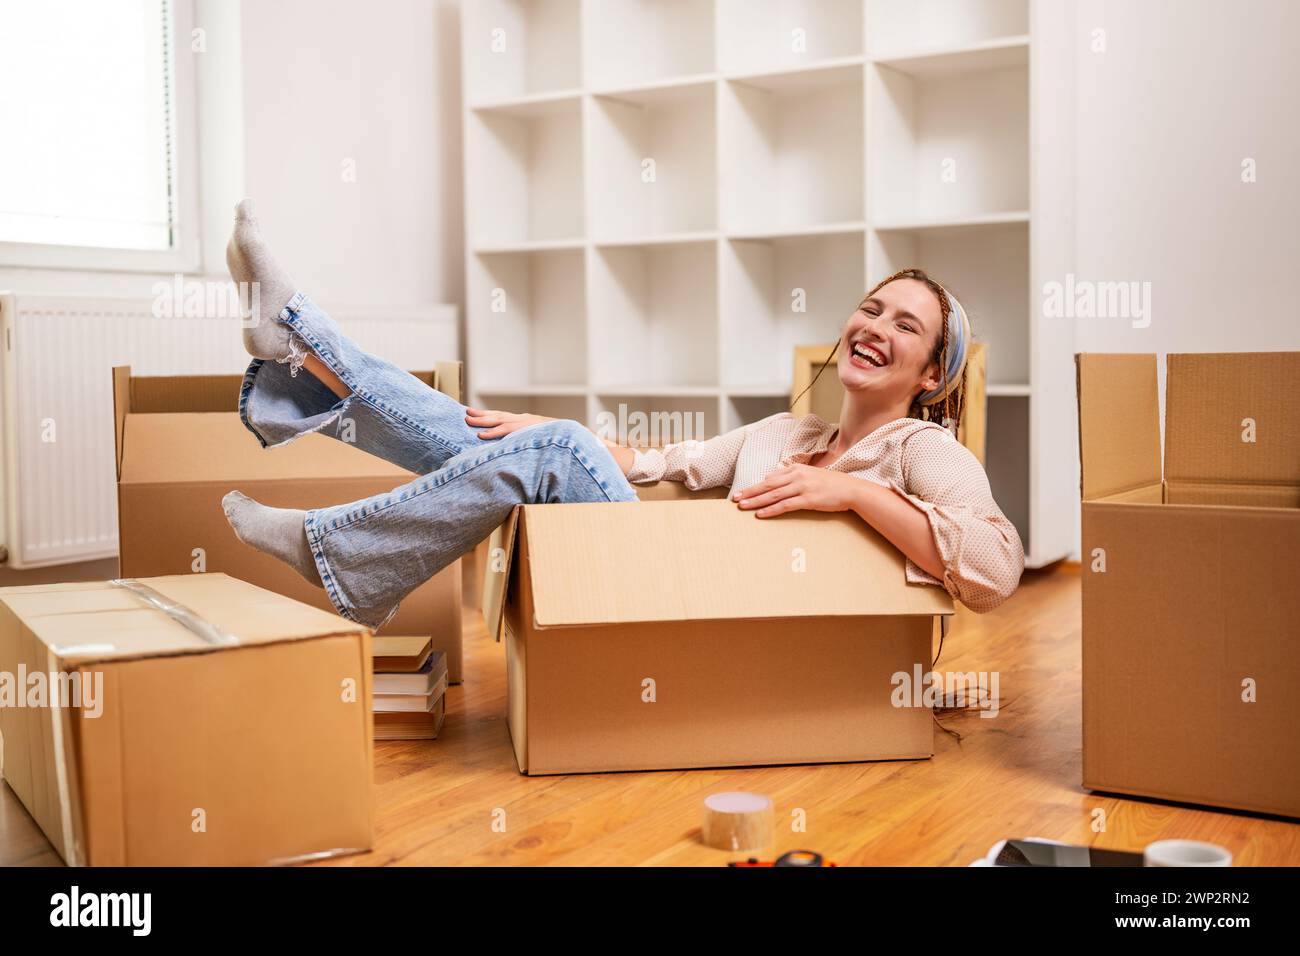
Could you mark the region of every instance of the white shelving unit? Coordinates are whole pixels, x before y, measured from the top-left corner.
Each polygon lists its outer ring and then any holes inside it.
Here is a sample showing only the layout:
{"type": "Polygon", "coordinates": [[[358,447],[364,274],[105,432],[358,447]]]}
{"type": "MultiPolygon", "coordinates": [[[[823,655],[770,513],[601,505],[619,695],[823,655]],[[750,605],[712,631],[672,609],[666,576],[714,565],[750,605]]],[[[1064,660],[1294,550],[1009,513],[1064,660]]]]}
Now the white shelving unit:
{"type": "Polygon", "coordinates": [[[867,287],[895,269],[919,264],[954,289],[969,309],[977,339],[989,342],[989,475],[997,500],[1022,532],[1031,566],[1068,554],[1070,524],[1044,518],[1065,494],[1072,507],[1078,490],[1055,461],[1074,454],[1072,431],[1049,427],[1054,417],[1074,415],[1057,377],[1064,366],[1042,354],[1056,339],[1034,332],[1043,264],[1062,262],[1060,233],[1038,228],[1062,186],[1035,164],[1064,154],[1051,129],[1033,127],[1053,107],[1032,88],[1044,71],[1035,57],[1036,31],[1057,17],[1042,0],[476,0],[463,6],[469,392],[474,403],[597,422],[598,416],[655,412],[697,421],[710,435],[788,408],[794,346],[832,341],[867,287]]]}

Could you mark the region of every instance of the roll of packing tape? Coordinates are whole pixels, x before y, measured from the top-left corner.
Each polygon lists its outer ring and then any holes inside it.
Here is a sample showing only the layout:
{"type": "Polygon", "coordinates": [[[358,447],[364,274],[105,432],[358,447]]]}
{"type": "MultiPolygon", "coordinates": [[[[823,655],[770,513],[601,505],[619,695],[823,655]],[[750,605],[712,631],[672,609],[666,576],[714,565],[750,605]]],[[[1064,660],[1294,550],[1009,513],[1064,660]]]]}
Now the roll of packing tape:
{"type": "Polygon", "coordinates": [[[1144,867],[1229,867],[1232,863],[1232,853],[1223,847],[1212,843],[1197,841],[1176,839],[1153,842],[1146,847],[1143,854],[1144,867]]]}
{"type": "Polygon", "coordinates": [[[702,842],[707,846],[732,851],[756,850],[771,845],[774,833],[774,807],[770,798],[749,792],[724,792],[705,797],[702,831],[702,842]]]}

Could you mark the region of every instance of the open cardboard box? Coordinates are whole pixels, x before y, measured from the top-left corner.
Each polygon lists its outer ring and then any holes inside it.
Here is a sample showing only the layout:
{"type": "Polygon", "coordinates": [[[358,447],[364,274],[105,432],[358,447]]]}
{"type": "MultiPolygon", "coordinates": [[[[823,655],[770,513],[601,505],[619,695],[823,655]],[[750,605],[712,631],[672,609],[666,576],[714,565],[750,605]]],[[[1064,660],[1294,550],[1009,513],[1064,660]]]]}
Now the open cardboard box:
{"type": "Polygon", "coordinates": [[[506,643],[509,727],[520,771],[535,774],[922,758],[933,756],[933,721],[929,707],[893,707],[894,675],[930,671],[936,619],[954,613],[951,598],[942,588],[906,583],[903,554],[854,516],[803,513],[762,520],[724,500],[663,500],[724,498],[726,489],[694,494],[672,481],[639,487],[640,503],[521,505],[492,538],[483,602],[489,633],[506,643]]]}
{"type": "MultiPolygon", "coordinates": [[[[129,366],[113,369],[117,458],[120,570],[122,577],[141,577],[201,571],[224,572],[308,604],[333,612],[325,591],[308,583],[289,566],[238,541],[224,516],[220,499],[235,488],[269,506],[307,509],[336,505],[387,491],[412,479],[410,472],[354,447],[317,433],[303,435],[287,445],[265,450],[240,421],[237,409],[242,376],[132,377],[129,366]]],[[[463,680],[460,561],[455,562],[405,597],[397,614],[378,632],[385,635],[431,635],[434,649],[446,653],[450,682],[463,680]]],[[[460,362],[439,363],[435,372],[413,372],[419,379],[460,400],[460,362]]]]}
{"type": "Polygon", "coordinates": [[[1300,586],[1300,413],[1289,400],[1300,379],[1300,352],[1170,354],[1167,359],[1164,460],[1162,469],[1156,356],[1149,354],[1080,354],[1076,356],[1081,464],[1083,786],[1092,789],[1300,817],[1300,710],[1294,704],[1300,681],[1300,586]]]}
{"type": "Polygon", "coordinates": [[[373,842],[373,758],[369,630],[356,624],[222,574],[189,574],[135,581],[147,590],[102,582],[0,588],[0,673],[27,676],[16,697],[0,707],[3,776],[65,861],[74,865],[252,865],[369,849],[373,842]],[[89,692],[51,708],[49,696],[32,698],[33,675],[41,674],[48,690],[50,673],[75,676],[89,692]]]}

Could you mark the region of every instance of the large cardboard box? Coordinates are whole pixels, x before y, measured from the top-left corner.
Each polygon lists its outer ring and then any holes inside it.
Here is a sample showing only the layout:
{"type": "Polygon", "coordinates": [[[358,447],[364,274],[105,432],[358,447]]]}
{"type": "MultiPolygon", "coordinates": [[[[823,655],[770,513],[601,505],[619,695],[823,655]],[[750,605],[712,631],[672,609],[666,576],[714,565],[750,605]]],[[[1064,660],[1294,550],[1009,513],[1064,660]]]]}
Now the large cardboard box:
{"type": "MultiPolygon", "coordinates": [[[[289,566],[238,541],[224,516],[220,499],[234,488],[267,505],[304,509],[335,505],[385,492],[412,479],[410,472],[347,444],[319,434],[307,434],[284,446],[264,450],[237,417],[240,376],[132,377],[129,367],[114,368],[120,559],[121,576],[140,577],[202,571],[220,571],[326,610],[333,610],[325,591],[308,583],[289,566]]],[[[380,635],[431,635],[434,649],[446,652],[450,682],[463,680],[461,564],[458,560],[410,594],[380,635]]],[[[460,398],[460,363],[440,363],[437,371],[414,373],[432,387],[460,398]]]]}
{"type": "Polygon", "coordinates": [[[1300,414],[1288,398],[1300,383],[1300,352],[1172,354],[1167,359],[1163,469],[1156,356],[1149,354],[1080,354],[1076,356],[1081,464],[1083,786],[1092,789],[1300,817],[1300,708],[1295,707],[1295,689],[1300,686],[1300,587],[1300,414]]]}
{"type": "Polygon", "coordinates": [[[951,598],[939,587],[907,584],[902,553],[854,516],[804,513],[763,520],[720,500],[657,500],[679,495],[662,484],[643,489],[641,503],[521,505],[494,537],[483,599],[489,632],[506,643],[509,727],[520,771],[534,774],[921,758],[933,756],[933,715],[927,706],[894,707],[895,676],[929,673],[935,622],[954,611],[951,598]]]}
{"type": "Polygon", "coordinates": [[[22,698],[0,695],[0,738],[3,742],[3,776],[64,859],[73,865],[251,865],[369,849],[373,842],[373,759],[369,630],[338,617],[218,573],[125,581],[0,588],[0,672],[22,698]],[[49,674],[76,675],[82,690],[51,705],[49,674]],[[30,696],[43,680],[47,697],[30,696]]]}

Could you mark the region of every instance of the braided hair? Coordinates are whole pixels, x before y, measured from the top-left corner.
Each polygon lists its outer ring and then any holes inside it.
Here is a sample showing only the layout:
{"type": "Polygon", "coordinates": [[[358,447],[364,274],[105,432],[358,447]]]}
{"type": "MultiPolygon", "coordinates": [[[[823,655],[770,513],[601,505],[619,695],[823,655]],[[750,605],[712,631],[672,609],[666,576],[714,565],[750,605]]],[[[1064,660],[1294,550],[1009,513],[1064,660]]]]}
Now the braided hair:
{"type": "MultiPolygon", "coordinates": [[[[858,309],[885,285],[900,279],[911,279],[922,283],[934,294],[939,304],[941,314],[940,333],[930,360],[939,366],[943,379],[941,385],[947,393],[942,400],[930,405],[923,405],[915,399],[909,411],[909,417],[936,422],[956,435],[965,404],[966,370],[962,370],[960,379],[951,390],[947,390],[947,352],[949,345],[949,322],[950,304],[946,289],[920,268],[907,268],[898,271],[882,280],[866,293],[859,304],[858,309]]],[[[809,384],[791,403],[792,408],[815,383],[825,369],[837,355],[839,339],[809,384]]]]}

